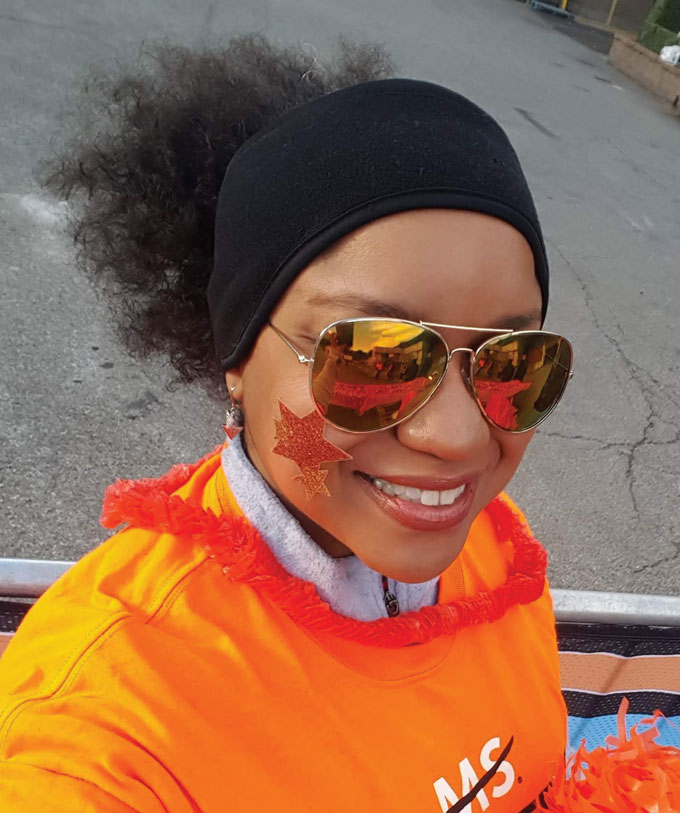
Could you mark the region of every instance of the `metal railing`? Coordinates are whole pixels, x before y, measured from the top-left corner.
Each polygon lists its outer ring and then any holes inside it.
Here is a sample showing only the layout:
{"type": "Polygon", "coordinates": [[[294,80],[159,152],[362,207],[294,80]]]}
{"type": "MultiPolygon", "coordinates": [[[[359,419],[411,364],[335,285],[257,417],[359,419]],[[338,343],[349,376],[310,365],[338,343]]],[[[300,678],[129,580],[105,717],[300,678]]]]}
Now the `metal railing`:
{"type": "Polygon", "coordinates": [[[11,597],[37,598],[54,582],[75,563],[66,561],[0,558],[0,596],[11,597]]]}
{"type": "Polygon", "coordinates": [[[609,624],[680,627],[680,597],[660,595],[553,589],[552,593],[556,618],[558,622],[595,623],[609,624]]]}

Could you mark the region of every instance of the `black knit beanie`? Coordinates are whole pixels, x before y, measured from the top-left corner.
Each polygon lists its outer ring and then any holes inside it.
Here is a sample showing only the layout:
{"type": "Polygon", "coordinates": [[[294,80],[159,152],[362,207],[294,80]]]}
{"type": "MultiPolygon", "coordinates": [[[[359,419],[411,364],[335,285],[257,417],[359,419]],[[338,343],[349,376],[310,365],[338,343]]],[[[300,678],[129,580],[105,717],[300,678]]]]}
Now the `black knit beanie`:
{"type": "Polygon", "coordinates": [[[373,220],[402,211],[427,208],[447,208],[482,212],[505,220],[522,233],[533,251],[536,275],[542,294],[542,314],[545,318],[548,301],[548,264],[538,218],[520,163],[503,129],[487,114],[461,95],[433,83],[402,79],[388,79],[351,86],[295,108],[247,140],[230,161],[220,190],[216,218],[214,268],[207,291],[217,355],[224,371],[244,360],[277,302],[295,277],[318,255],[344,235],[373,220]]]}

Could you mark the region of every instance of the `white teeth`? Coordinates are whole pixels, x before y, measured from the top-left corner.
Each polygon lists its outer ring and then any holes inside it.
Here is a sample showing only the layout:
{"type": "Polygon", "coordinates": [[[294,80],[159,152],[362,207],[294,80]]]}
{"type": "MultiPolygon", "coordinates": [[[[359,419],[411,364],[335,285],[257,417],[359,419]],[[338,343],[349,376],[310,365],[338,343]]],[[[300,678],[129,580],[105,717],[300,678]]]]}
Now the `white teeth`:
{"type": "Polygon", "coordinates": [[[465,488],[465,486],[460,486],[459,488],[450,490],[442,491],[440,494],[440,505],[451,505],[455,501],[457,497],[461,495],[465,488]]]}
{"type": "Polygon", "coordinates": [[[441,490],[421,489],[413,487],[394,484],[382,479],[376,478],[371,478],[374,485],[389,496],[396,496],[409,501],[419,502],[423,505],[429,506],[446,505],[451,505],[465,491],[465,485],[462,485],[455,489],[445,490],[441,490]]]}

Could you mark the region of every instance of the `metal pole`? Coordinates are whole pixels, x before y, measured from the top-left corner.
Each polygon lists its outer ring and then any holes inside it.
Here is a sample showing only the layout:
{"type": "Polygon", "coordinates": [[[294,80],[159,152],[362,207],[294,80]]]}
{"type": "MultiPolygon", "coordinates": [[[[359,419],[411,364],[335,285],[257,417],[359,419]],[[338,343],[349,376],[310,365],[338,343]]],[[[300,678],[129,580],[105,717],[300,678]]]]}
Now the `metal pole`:
{"type": "Polygon", "coordinates": [[[607,20],[606,25],[611,26],[614,15],[618,6],[619,0],[612,0],[612,2],[607,20]]]}

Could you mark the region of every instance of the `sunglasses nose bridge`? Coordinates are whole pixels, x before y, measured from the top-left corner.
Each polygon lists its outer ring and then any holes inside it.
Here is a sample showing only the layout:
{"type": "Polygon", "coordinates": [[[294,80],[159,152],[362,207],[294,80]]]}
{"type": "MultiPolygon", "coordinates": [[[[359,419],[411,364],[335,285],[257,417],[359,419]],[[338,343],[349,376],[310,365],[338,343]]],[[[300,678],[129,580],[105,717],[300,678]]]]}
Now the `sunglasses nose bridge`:
{"type": "MultiPolygon", "coordinates": [[[[455,348],[449,351],[447,359],[447,366],[450,365],[453,358],[456,353],[468,353],[471,360],[474,356],[474,350],[466,347],[458,347],[460,348],[455,348]]],[[[472,389],[470,373],[470,368],[463,365],[461,371],[464,382],[470,392],[472,393],[472,389]]]]}
{"type": "Polygon", "coordinates": [[[475,351],[470,348],[462,347],[460,348],[455,348],[449,351],[448,358],[449,363],[453,358],[454,354],[461,352],[467,352],[473,355],[475,351]]]}

